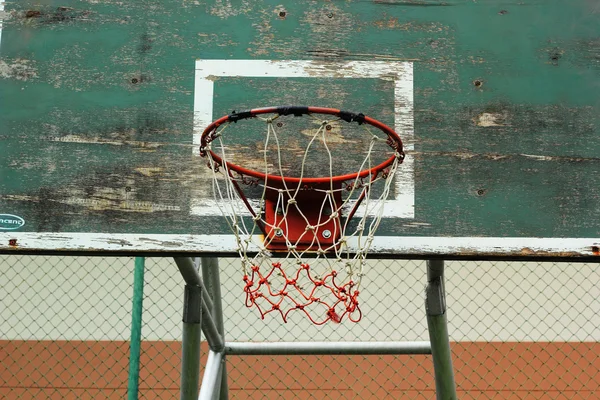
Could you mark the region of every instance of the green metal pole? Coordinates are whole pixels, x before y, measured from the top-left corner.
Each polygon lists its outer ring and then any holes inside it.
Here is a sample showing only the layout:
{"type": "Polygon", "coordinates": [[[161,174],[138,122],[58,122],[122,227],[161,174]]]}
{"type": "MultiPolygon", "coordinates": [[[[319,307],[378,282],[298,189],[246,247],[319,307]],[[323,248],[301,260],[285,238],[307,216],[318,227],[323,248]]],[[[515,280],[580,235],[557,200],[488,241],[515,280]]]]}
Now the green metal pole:
{"type": "Polygon", "coordinates": [[[130,347],[129,372],[128,381],[128,400],[138,400],[139,384],[140,356],[141,342],[141,329],[142,321],[143,299],[144,275],[145,261],[145,257],[136,257],[135,261],[133,289],[132,314],[132,321],[130,347]]]}

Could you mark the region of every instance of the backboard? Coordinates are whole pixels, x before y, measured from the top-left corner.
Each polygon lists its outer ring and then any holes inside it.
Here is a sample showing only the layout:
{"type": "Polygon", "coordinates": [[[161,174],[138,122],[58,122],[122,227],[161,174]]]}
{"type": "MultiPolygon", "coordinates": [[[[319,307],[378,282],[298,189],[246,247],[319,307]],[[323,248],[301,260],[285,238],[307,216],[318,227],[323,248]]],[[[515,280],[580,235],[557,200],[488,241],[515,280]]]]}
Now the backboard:
{"type": "MultiPolygon", "coordinates": [[[[394,127],[403,139],[407,155],[389,196],[373,253],[463,257],[478,255],[513,257],[590,257],[600,254],[600,186],[596,183],[600,168],[600,4],[587,0],[506,3],[458,0],[443,1],[289,2],[219,0],[204,2],[181,0],[142,0],[134,2],[49,0],[1,3],[0,78],[0,251],[155,253],[233,252],[229,232],[214,204],[208,170],[199,152],[200,133],[211,120],[234,111],[272,105],[312,105],[362,112],[394,127]]],[[[262,137],[242,137],[240,147],[249,148],[262,137]]],[[[348,159],[360,154],[360,149],[349,144],[345,149],[348,159]]],[[[251,151],[243,160],[254,162],[251,151]]]]}

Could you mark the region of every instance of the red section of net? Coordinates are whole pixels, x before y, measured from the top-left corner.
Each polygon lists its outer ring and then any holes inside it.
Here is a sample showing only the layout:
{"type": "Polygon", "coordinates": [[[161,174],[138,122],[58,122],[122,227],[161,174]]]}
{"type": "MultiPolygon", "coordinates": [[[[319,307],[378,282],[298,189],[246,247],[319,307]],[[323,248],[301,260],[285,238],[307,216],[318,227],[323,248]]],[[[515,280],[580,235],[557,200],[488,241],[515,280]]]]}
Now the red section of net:
{"type": "Polygon", "coordinates": [[[244,291],[246,295],[246,307],[256,306],[260,313],[262,320],[268,313],[279,312],[286,323],[288,315],[293,311],[303,312],[315,325],[321,325],[329,321],[339,323],[346,317],[353,322],[360,321],[362,314],[358,305],[358,299],[359,291],[355,289],[356,284],[352,281],[339,285],[336,281],[337,271],[332,271],[320,278],[315,278],[311,275],[309,263],[302,263],[293,278],[289,278],[282,267],[281,263],[273,263],[266,275],[260,272],[260,266],[252,266],[250,276],[245,275],[243,279],[245,283],[244,291]],[[275,289],[271,283],[275,280],[282,283],[281,288],[275,289]],[[322,294],[326,294],[328,298],[317,297],[317,291],[322,294]]]}

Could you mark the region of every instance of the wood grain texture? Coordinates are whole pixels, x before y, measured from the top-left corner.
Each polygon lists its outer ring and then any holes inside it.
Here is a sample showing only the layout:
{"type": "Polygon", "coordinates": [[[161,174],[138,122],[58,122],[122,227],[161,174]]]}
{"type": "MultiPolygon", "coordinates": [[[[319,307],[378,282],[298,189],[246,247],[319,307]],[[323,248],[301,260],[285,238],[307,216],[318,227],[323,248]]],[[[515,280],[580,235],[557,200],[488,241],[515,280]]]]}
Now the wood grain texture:
{"type": "MultiPolygon", "coordinates": [[[[211,197],[205,160],[194,155],[194,95],[195,59],[211,59],[411,62],[414,70],[414,136],[408,156],[414,163],[414,218],[387,218],[381,225],[380,234],[406,236],[597,237],[600,231],[600,188],[596,183],[600,170],[600,13],[597,2],[586,0],[536,2],[404,1],[293,2],[284,6],[275,1],[224,1],[144,0],[119,4],[109,0],[24,1],[7,3],[0,17],[3,21],[0,48],[0,213],[21,216],[26,222],[22,232],[89,232],[151,234],[211,234],[227,232],[219,217],[204,217],[190,212],[199,201],[211,197]]],[[[309,104],[361,111],[393,124],[394,95],[386,81],[360,77],[351,82],[340,79],[290,79],[214,77],[214,117],[234,110],[277,104],[309,104]]],[[[359,151],[348,145],[347,158],[359,151]]]]}

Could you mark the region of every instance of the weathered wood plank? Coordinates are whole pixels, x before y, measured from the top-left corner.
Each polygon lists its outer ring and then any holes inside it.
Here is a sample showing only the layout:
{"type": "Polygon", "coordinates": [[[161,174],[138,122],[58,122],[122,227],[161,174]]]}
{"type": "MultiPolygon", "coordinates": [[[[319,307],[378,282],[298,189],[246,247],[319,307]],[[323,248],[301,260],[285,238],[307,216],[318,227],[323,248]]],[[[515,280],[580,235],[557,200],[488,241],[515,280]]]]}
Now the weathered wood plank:
{"type": "MultiPolygon", "coordinates": [[[[98,232],[120,234],[225,234],[224,223],[216,216],[208,218],[194,211],[211,193],[205,161],[194,154],[194,99],[213,95],[215,117],[233,110],[282,103],[322,105],[365,112],[394,125],[394,88],[390,81],[367,72],[348,81],[343,76],[315,79],[296,77],[290,79],[214,76],[214,94],[197,90],[195,78],[196,59],[301,60],[325,64],[364,61],[411,63],[413,72],[414,134],[405,125],[398,128],[409,144],[408,158],[413,164],[404,179],[414,192],[414,211],[385,219],[379,231],[386,236],[597,237],[600,233],[600,186],[594,183],[600,171],[600,13],[597,3],[589,0],[500,2],[444,1],[357,1],[326,3],[299,1],[288,4],[258,0],[199,2],[183,0],[143,0],[118,4],[111,0],[24,2],[7,3],[1,14],[0,79],[0,214],[18,215],[26,222],[19,232],[98,232]]],[[[256,161],[261,138],[240,138],[248,164],[256,161]]],[[[338,156],[342,167],[361,150],[349,144],[338,156]]]]}

